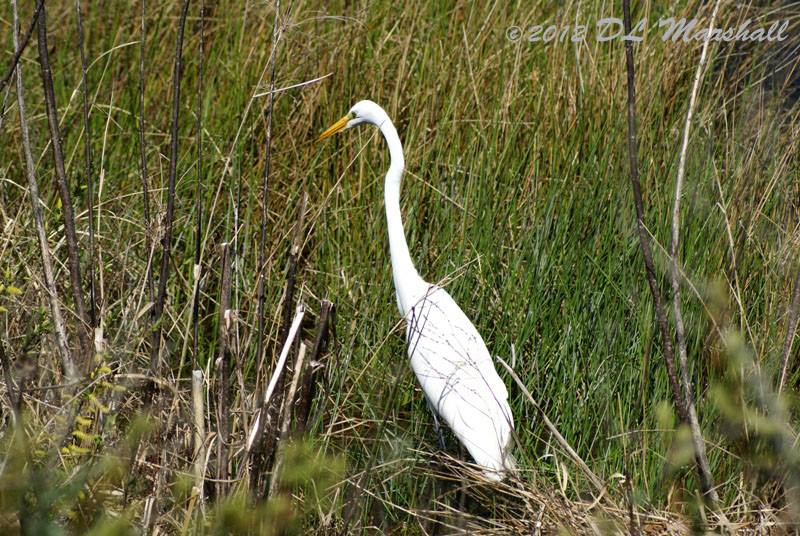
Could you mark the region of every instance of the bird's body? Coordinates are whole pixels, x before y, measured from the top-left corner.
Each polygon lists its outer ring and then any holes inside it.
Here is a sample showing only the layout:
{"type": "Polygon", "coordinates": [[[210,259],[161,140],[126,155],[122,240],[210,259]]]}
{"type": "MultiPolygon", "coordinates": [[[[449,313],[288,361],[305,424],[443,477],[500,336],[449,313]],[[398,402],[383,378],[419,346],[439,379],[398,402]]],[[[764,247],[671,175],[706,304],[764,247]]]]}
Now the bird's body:
{"type": "Polygon", "coordinates": [[[509,452],[513,423],[506,387],[496,372],[490,355],[480,335],[452,298],[444,289],[431,285],[425,295],[414,305],[406,316],[406,330],[410,363],[430,406],[449,426],[477,463],[484,468],[486,476],[494,480],[501,480],[506,470],[513,469],[513,461],[509,452]]]}
{"type": "Polygon", "coordinates": [[[372,123],[379,127],[388,145],[391,162],[385,181],[385,201],[392,269],[399,311],[406,322],[406,334],[410,364],[433,411],[445,421],[490,480],[502,480],[506,473],[515,469],[510,452],[513,418],[508,402],[508,391],[494,368],[491,356],[480,334],[445,289],[424,281],[418,274],[411,259],[403,229],[399,199],[404,162],[402,147],[397,131],[385,111],[372,101],[359,101],[348,114],[324,133],[321,139],[360,123],[372,123]]]}

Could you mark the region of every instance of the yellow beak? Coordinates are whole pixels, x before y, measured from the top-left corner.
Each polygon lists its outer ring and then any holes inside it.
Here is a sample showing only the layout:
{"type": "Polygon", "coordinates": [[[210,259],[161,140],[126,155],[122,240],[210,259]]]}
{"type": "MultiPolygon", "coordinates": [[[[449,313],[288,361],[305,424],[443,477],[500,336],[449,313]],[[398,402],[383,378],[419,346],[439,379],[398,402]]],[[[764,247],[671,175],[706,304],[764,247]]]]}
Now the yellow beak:
{"type": "Polygon", "coordinates": [[[347,123],[353,118],[349,113],[337,121],[320,135],[317,141],[321,141],[335,134],[340,131],[344,130],[347,126],[347,123]]]}

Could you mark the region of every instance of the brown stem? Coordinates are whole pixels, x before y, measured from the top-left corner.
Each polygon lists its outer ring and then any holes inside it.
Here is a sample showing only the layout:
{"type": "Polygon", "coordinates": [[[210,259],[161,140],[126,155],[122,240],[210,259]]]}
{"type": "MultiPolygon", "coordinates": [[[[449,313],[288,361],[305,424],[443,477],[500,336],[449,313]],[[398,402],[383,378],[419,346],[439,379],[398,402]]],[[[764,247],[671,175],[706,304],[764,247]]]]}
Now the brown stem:
{"type": "Polygon", "coordinates": [[[279,487],[280,479],[283,463],[283,452],[288,438],[291,419],[293,412],[293,402],[298,387],[300,378],[304,369],[306,346],[304,343],[300,343],[292,380],[285,399],[284,404],[283,415],[281,420],[279,446],[280,450],[276,450],[276,459],[273,468],[267,498],[274,497],[279,487]]]}
{"type": "Polygon", "coordinates": [[[197,490],[201,502],[205,497],[204,490],[206,451],[205,411],[203,391],[204,382],[202,370],[193,370],[192,375],[192,409],[194,425],[193,456],[194,460],[193,469],[195,486],[197,490]]]}
{"type": "Polygon", "coordinates": [[[252,441],[248,437],[248,446],[251,466],[250,481],[250,489],[255,490],[254,495],[260,499],[266,491],[263,485],[263,479],[276,439],[275,433],[278,414],[283,398],[283,391],[286,362],[297,338],[304,315],[305,308],[301,303],[296,310],[295,316],[263,398],[258,401],[259,405],[256,420],[251,431],[252,441]]]}
{"type": "Polygon", "coordinates": [[[90,328],[98,327],[96,304],[96,288],[95,267],[96,261],[93,206],[94,194],[94,181],[93,160],[91,144],[87,79],[87,72],[88,68],[84,45],[84,38],[80,0],[76,0],[76,16],[81,63],[81,81],[83,101],[83,113],[85,160],[85,169],[87,184],[87,204],[89,245],[90,257],[89,264],[90,306],[89,312],[90,328]]]}
{"type": "Polygon", "coordinates": [[[317,391],[317,379],[324,366],[321,362],[321,357],[327,345],[329,330],[329,325],[333,304],[327,300],[323,300],[317,326],[315,340],[309,361],[302,378],[297,398],[295,435],[302,435],[307,429],[311,407],[317,391]]]}
{"type": "Polygon", "coordinates": [[[158,294],[154,310],[154,324],[151,352],[151,372],[156,375],[160,365],[161,327],[162,316],[167,290],[171,250],[171,243],[174,213],[175,188],[177,172],[180,95],[180,84],[182,72],[182,51],[185,26],[190,0],[184,0],[181,12],[178,29],[173,77],[173,89],[171,141],[167,203],[164,235],[162,239],[162,254],[159,278],[158,294]]]}
{"type": "Polygon", "coordinates": [[[145,231],[148,248],[148,261],[146,267],[146,277],[149,299],[152,306],[150,312],[151,329],[153,329],[155,308],[155,293],[152,272],[152,261],[154,253],[154,246],[152,238],[152,223],[150,215],[150,205],[145,136],[145,45],[146,35],[145,26],[146,0],[141,0],[141,23],[140,46],[139,79],[139,131],[140,175],[143,191],[143,211],[145,231]]]}
{"type": "Polygon", "coordinates": [[[178,413],[179,405],[179,398],[176,391],[173,390],[173,396],[172,401],[167,410],[167,418],[165,428],[159,430],[161,442],[161,450],[159,456],[159,468],[155,479],[155,483],[152,497],[154,502],[151,513],[157,521],[167,509],[166,501],[162,499],[163,494],[168,485],[170,473],[174,470],[173,468],[174,464],[170,463],[170,449],[173,443],[176,430],[176,421],[179,417],[178,413]]]}
{"type": "Polygon", "coordinates": [[[13,75],[15,71],[22,54],[27,46],[44,4],[44,0],[39,0],[38,2],[33,16],[25,34],[21,42],[21,46],[15,49],[15,52],[8,70],[0,82],[0,92],[3,91],[13,75]]]}
{"type": "Polygon", "coordinates": [[[283,308],[283,321],[279,336],[279,340],[285,340],[292,320],[292,313],[294,309],[294,298],[298,263],[302,247],[302,233],[307,205],[308,195],[304,192],[302,196],[297,218],[293,232],[292,244],[290,249],[287,270],[287,276],[286,293],[283,308]]]}
{"type": "Polygon", "coordinates": [[[82,324],[77,331],[82,350],[87,362],[90,350],[86,327],[90,324],[85,309],[81,281],[81,274],[78,243],[71,197],[64,162],[61,137],[59,127],[52,74],[47,43],[46,14],[46,7],[42,5],[38,23],[38,35],[39,61],[46,106],[46,113],[50,132],[52,152],[55,166],[55,177],[62,205],[61,209],[67,247],[69,272],[72,292],[76,315],[82,324]]]}
{"type": "MultiPolygon", "coordinates": [[[[670,250],[673,309],[680,370],[680,376],[692,439],[697,471],[702,492],[708,499],[712,508],[716,509],[719,498],[714,484],[714,480],[706,454],[705,443],[700,427],[695,404],[692,383],[689,375],[685,333],[680,298],[680,269],[678,257],[680,238],[680,210],[691,122],[696,102],[708,49],[710,41],[706,40],[703,45],[700,59],[695,74],[685,124],[676,180],[675,195],[672,218],[671,246],[670,250]]],[[[717,0],[711,16],[708,32],[712,31],[719,4],[717,0]]]]}
{"type": "Polygon", "coordinates": [[[231,363],[230,337],[231,317],[231,252],[229,243],[223,243],[221,248],[222,264],[222,274],[220,304],[219,355],[217,362],[218,373],[217,378],[218,398],[217,411],[218,433],[217,450],[218,454],[217,477],[217,497],[223,497],[228,487],[228,448],[231,416],[229,406],[231,363]]]}
{"type": "MultiPolygon", "coordinates": [[[[628,127],[628,147],[630,171],[630,180],[633,191],[637,220],[637,227],[640,245],[644,259],[648,284],[654,301],[656,317],[661,337],[666,366],[674,403],[681,421],[686,423],[688,418],[675,367],[672,342],[668,327],[668,323],[662,297],[657,282],[648,233],[644,221],[644,212],[641,187],[638,166],[638,147],[636,130],[635,99],[635,78],[632,40],[625,40],[627,75],[627,86],[628,100],[627,105],[628,127]]],[[[623,8],[625,31],[628,35],[631,30],[630,0],[623,0],[623,8]]]]}
{"type": "MultiPolygon", "coordinates": [[[[22,64],[18,64],[16,81],[17,97],[22,138],[22,142],[26,165],[29,191],[34,219],[41,255],[46,289],[50,306],[56,343],[61,362],[62,372],[67,384],[73,385],[77,376],[76,368],[71,355],[68,342],[55,281],[50,250],[45,229],[43,212],[35,170],[35,163],[32,156],[24,95],[24,89],[22,64]]],[[[16,0],[12,0],[13,20],[13,37],[15,50],[20,51],[17,3],[16,0]]]]}
{"type": "Polygon", "coordinates": [[[200,11],[199,31],[200,37],[198,74],[198,92],[196,118],[196,126],[198,143],[197,154],[197,164],[196,201],[195,210],[196,214],[195,229],[195,248],[193,278],[194,282],[192,304],[193,344],[192,363],[193,370],[197,368],[199,348],[199,304],[200,292],[202,240],[202,210],[203,180],[203,107],[204,86],[203,81],[204,43],[205,0],[201,0],[200,11]]]}
{"type": "Polygon", "coordinates": [[[260,391],[262,363],[264,358],[264,341],[266,325],[265,292],[266,247],[269,183],[271,167],[271,147],[275,78],[275,67],[277,50],[280,13],[280,0],[277,0],[275,10],[273,25],[272,48],[269,59],[271,73],[270,78],[270,90],[267,120],[267,128],[265,146],[265,165],[261,191],[261,220],[258,250],[257,289],[257,338],[256,363],[258,372],[256,396],[256,400],[260,400],[262,396],[260,391]]]}

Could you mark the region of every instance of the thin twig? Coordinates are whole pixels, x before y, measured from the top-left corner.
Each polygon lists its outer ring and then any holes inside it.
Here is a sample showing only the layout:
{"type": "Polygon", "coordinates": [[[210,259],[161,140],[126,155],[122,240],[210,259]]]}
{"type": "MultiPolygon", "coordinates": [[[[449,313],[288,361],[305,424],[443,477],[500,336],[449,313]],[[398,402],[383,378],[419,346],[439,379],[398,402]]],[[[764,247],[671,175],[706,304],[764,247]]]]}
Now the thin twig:
{"type": "Polygon", "coordinates": [[[272,47],[269,59],[270,77],[270,91],[267,121],[267,128],[265,144],[265,165],[261,191],[261,219],[260,234],[258,246],[257,287],[257,347],[255,360],[257,368],[257,380],[256,397],[260,399],[260,373],[264,356],[264,342],[266,325],[265,294],[266,244],[267,230],[269,191],[269,183],[271,167],[271,146],[275,80],[275,66],[279,36],[280,0],[276,0],[276,4],[273,24],[272,47]]]}
{"type": "MultiPolygon", "coordinates": [[[[179,398],[173,387],[173,398],[167,413],[166,427],[160,430],[161,438],[161,451],[159,456],[160,464],[156,479],[153,493],[155,518],[157,520],[166,509],[165,501],[162,500],[162,495],[167,485],[169,478],[169,473],[174,470],[173,465],[168,462],[169,450],[176,430],[175,422],[178,417],[178,412],[179,398]]],[[[172,384],[165,382],[172,388],[172,384]]]]}
{"type": "Polygon", "coordinates": [[[277,412],[274,408],[280,408],[280,400],[272,400],[272,396],[278,389],[279,383],[285,377],[284,370],[288,356],[299,331],[305,312],[304,306],[301,302],[297,307],[295,316],[277,362],[263,399],[259,401],[256,417],[248,434],[245,450],[248,455],[251,468],[249,483],[251,491],[258,498],[262,498],[266,491],[261,484],[270,452],[271,446],[267,444],[266,429],[275,429],[275,422],[277,418],[277,412]]]}
{"type": "Polygon", "coordinates": [[[15,52],[6,74],[0,82],[0,93],[4,90],[9,82],[15,71],[19,61],[30,40],[34,28],[38,20],[39,16],[44,4],[44,0],[39,0],[30,23],[19,47],[15,47],[15,52]]]}
{"type": "MultiPolygon", "coordinates": [[[[39,243],[46,289],[50,306],[55,337],[57,348],[60,356],[62,372],[66,383],[71,384],[76,383],[77,371],[69,349],[65,327],[55,281],[50,250],[45,229],[43,212],[35,170],[35,163],[32,156],[24,95],[24,89],[22,65],[18,63],[17,68],[16,87],[23,148],[26,165],[29,191],[36,230],[39,243]]],[[[13,38],[15,50],[20,51],[17,0],[11,0],[13,13],[13,38]]]]}
{"type": "Polygon", "coordinates": [[[288,393],[284,401],[283,417],[280,432],[280,437],[275,461],[271,477],[269,491],[266,498],[273,497],[278,489],[283,463],[283,454],[282,449],[284,449],[288,438],[293,406],[293,402],[303,370],[307,346],[301,342],[294,368],[293,377],[288,393]]]}
{"type": "Polygon", "coordinates": [[[217,359],[217,395],[218,399],[217,408],[218,453],[217,480],[217,497],[223,497],[227,491],[228,469],[228,452],[230,429],[229,393],[230,389],[231,351],[230,347],[231,317],[231,249],[229,243],[223,243],[221,247],[222,274],[220,304],[219,355],[217,359]]]}
{"type": "Polygon", "coordinates": [[[294,308],[294,298],[298,263],[302,247],[302,232],[304,225],[305,215],[307,207],[308,197],[307,193],[303,192],[296,222],[294,226],[292,242],[289,254],[287,270],[287,279],[285,300],[283,306],[283,323],[279,335],[279,340],[285,340],[291,321],[291,313],[294,308]]]}
{"type": "Polygon", "coordinates": [[[89,116],[88,90],[87,83],[87,72],[88,68],[85,50],[81,8],[81,0],[76,0],[76,15],[81,65],[81,82],[83,102],[84,143],[85,153],[85,169],[87,185],[87,208],[89,236],[89,249],[90,253],[89,266],[90,303],[89,314],[90,325],[91,329],[98,327],[96,304],[96,291],[95,268],[96,261],[93,204],[94,198],[94,175],[89,116]]]}
{"type": "MultiPolygon", "coordinates": [[[[683,186],[685,175],[685,167],[692,119],[708,50],[710,40],[705,40],[695,74],[686,117],[677,173],[672,218],[670,255],[671,259],[671,273],[673,314],[675,319],[676,339],[680,369],[680,376],[694,451],[698,475],[702,492],[715,510],[719,499],[705,450],[705,444],[697,415],[691,380],[689,376],[685,332],[680,301],[680,270],[678,257],[680,238],[680,211],[683,186]]],[[[709,36],[713,28],[720,2],[717,0],[713,9],[708,30],[709,36]]]]}
{"type": "Polygon", "coordinates": [[[206,453],[205,440],[205,416],[203,390],[204,379],[202,370],[193,370],[192,377],[192,408],[194,420],[194,443],[193,447],[194,461],[194,472],[195,486],[201,502],[202,503],[204,495],[204,485],[206,453]]]}
{"type": "Polygon", "coordinates": [[[253,95],[253,98],[258,98],[270,95],[276,94],[293,89],[304,87],[311,85],[326,79],[333,75],[333,73],[328,73],[328,74],[309,80],[284,87],[276,89],[272,89],[269,91],[253,95]]]}
{"type": "Polygon", "coordinates": [[[154,317],[155,321],[151,351],[151,372],[156,374],[159,368],[162,325],[161,327],[162,316],[167,290],[167,283],[169,272],[174,213],[175,189],[177,173],[180,96],[180,84],[182,73],[182,51],[185,26],[190,0],[184,0],[180,17],[177,36],[173,80],[173,90],[171,140],[169,171],[169,179],[167,197],[167,204],[162,242],[162,254],[159,278],[158,294],[154,309],[154,317]]]}
{"type": "Polygon", "coordinates": [[[605,486],[603,482],[588,466],[578,454],[571,446],[555,426],[538,403],[532,396],[527,388],[513,369],[501,358],[498,355],[496,358],[506,369],[520,388],[523,394],[539,414],[548,430],[567,454],[595,487],[599,493],[603,493],[605,486]]]}
{"type": "MultiPolygon", "coordinates": [[[[627,88],[628,98],[627,107],[628,129],[628,145],[630,172],[630,179],[633,190],[637,221],[637,227],[640,245],[644,259],[648,284],[653,298],[658,325],[661,336],[663,350],[669,381],[673,396],[673,401],[680,419],[685,423],[688,419],[685,405],[676,373],[672,343],[662,296],[658,287],[649,239],[644,221],[644,212],[640,180],[638,168],[638,147],[636,131],[635,98],[635,78],[632,40],[626,40],[625,44],[627,75],[627,88]]],[[[623,10],[625,31],[629,34],[631,30],[630,0],[623,0],[623,10]]]]}
{"type": "Polygon", "coordinates": [[[327,344],[329,333],[329,323],[332,315],[333,305],[329,300],[323,300],[321,306],[314,343],[308,364],[304,373],[298,396],[295,423],[296,421],[295,432],[298,436],[306,431],[312,403],[316,393],[316,378],[324,367],[320,361],[327,344]]]}
{"type": "Polygon", "coordinates": [[[46,9],[43,4],[39,17],[38,26],[38,52],[41,76],[44,92],[46,107],[46,113],[50,132],[52,153],[55,166],[55,176],[61,202],[62,220],[64,227],[68,256],[68,263],[71,287],[76,315],[82,325],[76,330],[84,356],[84,363],[89,363],[90,345],[86,327],[90,324],[86,313],[83,294],[78,242],[69,184],[66,174],[54,89],[47,42],[46,9]]]}
{"type": "Polygon", "coordinates": [[[195,231],[195,251],[193,273],[192,321],[193,337],[193,344],[192,363],[193,369],[197,369],[199,337],[199,300],[200,296],[202,223],[203,167],[203,98],[204,94],[203,77],[204,48],[205,44],[204,37],[204,30],[205,0],[201,0],[200,11],[199,32],[200,36],[199,55],[198,77],[197,120],[196,128],[198,141],[197,156],[197,173],[195,209],[196,214],[195,231]]]}
{"type": "MultiPolygon", "coordinates": [[[[262,408],[267,407],[278,382],[278,380],[282,373],[290,350],[304,316],[305,310],[303,304],[299,304],[296,310],[294,319],[290,328],[289,335],[284,343],[283,347],[261,404],[262,408]]],[[[259,430],[262,426],[262,418],[261,412],[259,412],[248,435],[248,439],[246,448],[249,452],[259,439],[259,430]]]]}
{"type": "Polygon", "coordinates": [[[140,46],[139,79],[139,127],[140,177],[142,185],[143,199],[143,213],[146,238],[148,249],[148,261],[146,265],[146,278],[149,300],[152,305],[150,309],[151,330],[155,321],[155,292],[152,271],[152,261],[154,253],[154,242],[152,236],[152,224],[150,215],[149,187],[145,138],[145,50],[146,30],[145,26],[146,0],[141,0],[141,23],[140,46]]]}
{"type": "Polygon", "coordinates": [[[635,512],[635,507],[633,499],[633,491],[630,476],[631,475],[625,474],[624,487],[624,494],[628,509],[628,531],[631,536],[640,536],[641,532],[635,512]]]}

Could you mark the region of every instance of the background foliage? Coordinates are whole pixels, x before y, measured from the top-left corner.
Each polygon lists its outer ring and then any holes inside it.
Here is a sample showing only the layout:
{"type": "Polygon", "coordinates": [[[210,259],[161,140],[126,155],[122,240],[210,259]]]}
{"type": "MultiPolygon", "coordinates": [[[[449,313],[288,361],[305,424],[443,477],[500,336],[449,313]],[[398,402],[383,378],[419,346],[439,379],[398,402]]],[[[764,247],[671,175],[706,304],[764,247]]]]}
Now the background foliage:
{"type": "MultiPolygon", "coordinates": [[[[164,477],[167,486],[150,526],[167,532],[338,529],[424,533],[435,509],[476,530],[512,531],[539,522],[581,530],[602,517],[624,523],[626,504],[635,505],[637,524],[699,516],[690,451],[675,418],[638,244],[627,165],[623,42],[545,43],[509,42],[506,28],[549,22],[562,26],[621,14],[621,7],[603,2],[417,3],[300,0],[280,5],[284,29],[276,51],[274,107],[268,204],[266,284],[267,346],[263,363],[256,356],[258,242],[269,98],[269,65],[276,5],[270,2],[205,1],[202,93],[199,89],[200,5],[192,1],[185,34],[172,260],[165,313],[162,384],[153,409],[134,377],[149,370],[149,300],[145,278],[151,256],[158,265],[167,194],[173,68],[179,1],[146,5],[145,142],[154,222],[144,219],[138,154],[140,3],[103,0],[81,6],[89,65],[90,139],[95,157],[95,196],[89,200],[82,158],[81,75],[74,4],[47,3],[50,58],[83,263],[88,263],[88,209],[94,212],[97,265],[97,301],[104,342],[93,363],[102,381],[83,381],[85,430],[62,455],[55,426],[71,403],[53,385],[61,384],[28,195],[14,83],[3,91],[0,155],[0,337],[17,383],[26,382],[20,428],[12,423],[13,391],[3,382],[2,526],[19,530],[18,510],[48,530],[122,535],[142,524],[157,480],[164,477]],[[407,167],[402,193],[407,238],[422,277],[444,284],[480,330],[492,352],[508,361],[566,439],[605,482],[615,506],[589,508],[593,491],[544,429],[536,412],[506,375],[517,425],[522,480],[494,493],[462,478],[442,465],[429,415],[408,365],[393,293],[381,195],[388,155],[373,130],[365,128],[317,145],[315,136],[363,97],[385,106],[404,141],[407,167]],[[257,399],[280,351],[288,257],[298,211],[307,193],[296,294],[310,309],[302,337],[310,340],[322,298],[336,304],[335,337],[325,358],[325,386],[314,404],[310,432],[291,461],[286,493],[255,506],[243,482],[233,483],[230,497],[213,497],[213,473],[207,474],[208,505],[183,481],[192,471],[191,367],[205,370],[209,442],[214,438],[222,242],[233,243],[233,353],[236,365],[230,416],[232,452],[244,446],[257,399]],[[198,145],[197,115],[203,119],[202,274],[197,356],[192,355],[191,307],[198,145]],[[169,467],[158,462],[164,448],[169,467]]],[[[782,476],[794,459],[795,420],[770,394],[760,402],[748,385],[775,386],[798,255],[797,8],[742,7],[722,1],[718,23],[729,27],[751,16],[756,26],[789,19],[788,42],[713,44],[695,115],[684,193],[681,260],[688,282],[683,291],[690,366],[713,473],[730,517],[754,524],[783,508],[782,476]]],[[[710,4],[637,2],[633,20],[646,17],[652,26],[636,49],[640,158],[646,213],[663,289],[667,290],[669,229],[679,146],[700,43],[662,42],[656,23],[663,16],[709,17],[710,4]]],[[[60,203],[56,194],[35,37],[22,58],[32,144],[63,307],[71,311],[60,203]]],[[[0,13],[4,68],[12,60],[11,11],[7,3],[0,13]]],[[[31,19],[34,2],[20,5],[23,29],[31,19]]],[[[793,393],[798,380],[792,352],[788,388],[793,393]]],[[[76,318],[67,311],[68,330],[75,348],[76,318]]],[[[448,454],[463,459],[451,435],[448,454]]]]}

